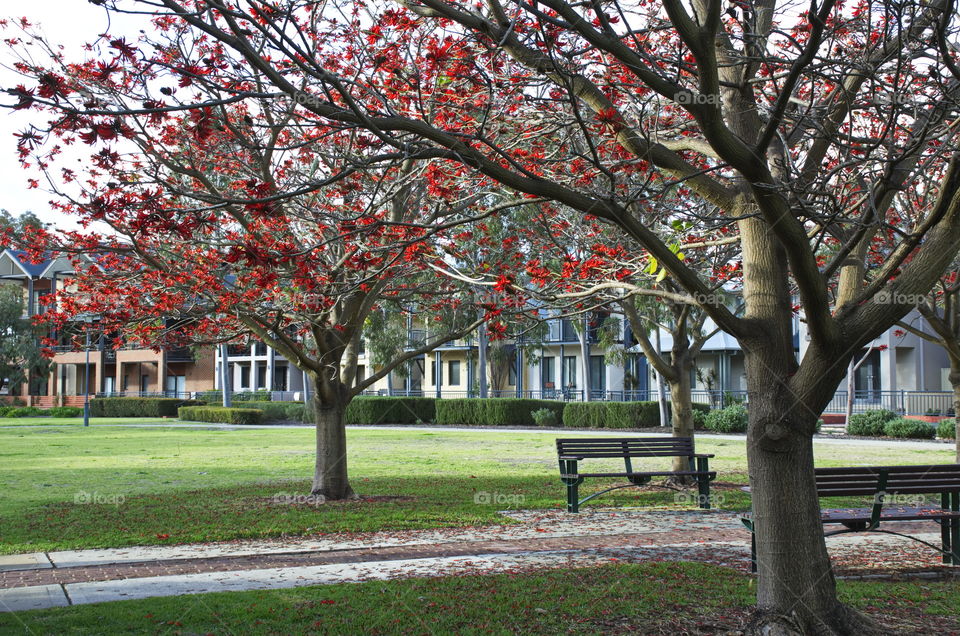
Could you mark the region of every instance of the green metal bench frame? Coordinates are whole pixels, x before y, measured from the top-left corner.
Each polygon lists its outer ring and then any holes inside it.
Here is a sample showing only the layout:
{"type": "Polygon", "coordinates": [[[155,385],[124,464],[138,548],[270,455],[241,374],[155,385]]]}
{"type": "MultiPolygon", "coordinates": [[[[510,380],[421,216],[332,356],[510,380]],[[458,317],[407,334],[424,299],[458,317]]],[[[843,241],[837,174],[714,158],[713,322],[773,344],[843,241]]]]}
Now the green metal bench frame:
{"type": "Polygon", "coordinates": [[[567,511],[578,513],[580,505],[598,496],[617,489],[648,484],[654,476],[690,476],[696,480],[698,489],[698,506],[704,509],[710,509],[709,482],[716,478],[716,473],[709,471],[708,461],[712,454],[695,454],[693,438],[651,437],[617,438],[608,437],[604,438],[568,438],[556,440],[561,481],[565,484],[567,492],[567,511]],[[634,471],[631,459],[654,457],[679,457],[687,457],[689,470],[683,471],[634,471]],[[579,461],[596,458],[618,458],[624,460],[624,472],[580,473],[579,461]],[[582,499],[578,499],[578,488],[585,478],[624,477],[629,483],[615,486],[592,494],[582,499]]]}
{"type": "MultiPolygon", "coordinates": [[[[854,532],[879,532],[907,538],[932,548],[941,553],[943,564],[960,565],[960,464],[945,465],[821,468],[815,468],[818,497],[856,496],[873,495],[873,504],[868,508],[854,508],[843,510],[821,510],[821,521],[824,525],[841,524],[843,529],[825,532],[824,537],[854,532]],[[941,547],[937,546],[916,537],[879,527],[886,521],[935,521],[941,526],[941,547]],[[884,511],[890,511],[887,501],[889,496],[906,494],[940,494],[941,508],[932,507],[902,508],[894,510],[884,519],[884,511]],[[850,512],[846,516],[834,513],[850,512]]],[[[757,567],[755,533],[755,521],[745,516],[741,521],[751,531],[751,570],[756,573],[757,567]]]]}

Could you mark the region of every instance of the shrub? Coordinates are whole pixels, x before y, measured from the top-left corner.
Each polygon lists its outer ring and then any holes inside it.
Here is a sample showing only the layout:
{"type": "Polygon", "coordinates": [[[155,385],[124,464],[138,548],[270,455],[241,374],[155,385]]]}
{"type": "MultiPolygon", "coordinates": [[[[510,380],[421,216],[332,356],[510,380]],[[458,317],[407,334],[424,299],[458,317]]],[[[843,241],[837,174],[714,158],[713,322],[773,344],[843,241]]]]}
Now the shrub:
{"type": "Polygon", "coordinates": [[[148,398],[123,397],[119,398],[95,398],[90,401],[90,411],[92,417],[177,417],[179,406],[191,406],[203,404],[198,401],[175,398],[148,398]]]}
{"type": "Polygon", "coordinates": [[[937,432],[937,428],[928,423],[918,420],[902,418],[904,419],[897,419],[887,422],[884,427],[884,434],[890,437],[899,438],[922,439],[933,439],[937,432]]]}
{"type": "Polygon", "coordinates": [[[258,409],[206,406],[184,406],[179,408],[179,420],[192,421],[235,424],[242,425],[261,424],[263,420],[263,411],[258,409]]]}
{"type": "Polygon", "coordinates": [[[602,402],[572,402],[567,404],[563,412],[563,418],[562,420],[564,428],[606,428],[608,411],[607,407],[608,403],[602,402]]]}
{"type": "Polygon", "coordinates": [[[887,423],[896,419],[899,417],[894,412],[884,409],[878,410],[869,410],[865,412],[852,415],[847,426],[847,433],[852,435],[869,436],[881,436],[885,434],[884,428],[887,423]]]}
{"type": "Polygon", "coordinates": [[[562,421],[565,405],[561,402],[550,400],[544,400],[509,398],[467,398],[465,399],[444,399],[436,402],[436,423],[443,425],[478,426],[533,426],[538,425],[533,416],[534,411],[547,409],[553,412],[557,421],[562,421]]]}
{"type": "Polygon", "coordinates": [[[79,407],[74,407],[64,406],[62,407],[52,407],[45,412],[51,417],[56,418],[73,418],[83,416],[83,408],[79,407]]]}
{"type": "Polygon", "coordinates": [[[371,425],[376,424],[413,424],[432,421],[436,416],[435,398],[419,397],[364,396],[360,396],[353,399],[347,407],[345,418],[347,424],[371,425]]]}
{"type": "Polygon", "coordinates": [[[956,439],[956,419],[945,419],[941,421],[937,427],[937,437],[944,439],[956,439]]]}
{"type": "Polygon", "coordinates": [[[485,402],[490,399],[466,398],[443,399],[436,402],[436,423],[440,425],[471,426],[477,426],[486,425],[486,413],[485,402]]]}
{"type": "Polygon", "coordinates": [[[543,408],[532,412],[531,416],[537,426],[542,427],[557,427],[560,423],[555,410],[543,408]]]}
{"type": "MultiPolygon", "coordinates": [[[[240,391],[231,393],[231,402],[267,402],[272,401],[272,393],[264,389],[254,391],[240,391]]],[[[213,390],[195,393],[195,398],[210,405],[222,405],[223,393],[219,390],[213,390]]]]}
{"type": "Polygon", "coordinates": [[[706,421],[709,411],[702,411],[698,409],[694,409],[692,415],[692,417],[694,426],[694,430],[699,431],[706,429],[706,421]]]}
{"type": "MultiPolygon", "coordinates": [[[[633,402],[605,402],[569,403],[564,411],[564,427],[577,428],[599,428],[622,429],[647,428],[659,426],[660,422],[659,407],[658,401],[635,401],[633,402]]],[[[694,404],[694,412],[710,409],[705,405],[694,404]]]]}
{"type": "Polygon", "coordinates": [[[44,413],[40,408],[32,406],[26,406],[24,407],[15,407],[8,413],[7,417],[17,418],[24,417],[29,417],[41,415],[44,413]]]}
{"type": "Polygon", "coordinates": [[[305,405],[301,402],[287,401],[267,401],[265,402],[257,401],[242,402],[241,408],[254,408],[263,411],[265,421],[295,421],[304,422],[305,405]]]}
{"type": "Polygon", "coordinates": [[[712,431],[723,433],[735,433],[746,432],[748,425],[748,418],[747,409],[741,404],[734,404],[723,409],[715,410],[707,414],[705,418],[705,428],[712,431]]]}
{"type": "Polygon", "coordinates": [[[0,417],[10,417],[10,413],[14,411],[17,407],[9,405],[5,405],[0,407],[0,417]]]}

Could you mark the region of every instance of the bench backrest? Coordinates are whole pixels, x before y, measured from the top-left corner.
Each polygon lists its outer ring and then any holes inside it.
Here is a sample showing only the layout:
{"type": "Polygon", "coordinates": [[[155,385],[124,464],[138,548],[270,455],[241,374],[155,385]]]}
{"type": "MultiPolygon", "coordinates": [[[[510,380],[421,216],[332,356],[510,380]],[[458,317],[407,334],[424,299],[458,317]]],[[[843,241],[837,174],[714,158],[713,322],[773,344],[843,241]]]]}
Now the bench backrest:
{"type": "Polygon", "coordinates": [[[587,438],[557,439],[557,451],[559,457],[592,458],[620,458],[694,456],[694,446],[692,438],[687,437],[673,438],[641,438],[587,438]]]}
{"type": "Polygon", "coordinates": [[[815,473],[818,497],[872,495],[877,492],[881,484],[881,472],[886,472],[886,482],[883,486],[883,491],[890,494],[960,492],[960,464],[939,465],[816,468],[815,473]]]}

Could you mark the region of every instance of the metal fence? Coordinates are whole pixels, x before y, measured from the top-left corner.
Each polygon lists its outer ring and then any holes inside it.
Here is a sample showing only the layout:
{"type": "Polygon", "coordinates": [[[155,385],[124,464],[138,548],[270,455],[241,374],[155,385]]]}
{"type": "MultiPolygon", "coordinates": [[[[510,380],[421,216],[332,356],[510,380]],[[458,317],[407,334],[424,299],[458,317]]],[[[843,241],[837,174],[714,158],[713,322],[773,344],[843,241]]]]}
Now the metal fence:
{"type": "MultiPolygon", "coordinates": [[[[901,415],[954,416],[954,397],[951,391],[902,391],[858,391],[854,393],[853,413],[861,413],[869,410],[886,409],[901,415]]],[[[488,390],[487,398],[519,398],[570,401],[579,402],[584,400],[585,391],[570,389],[548,389],[544,390],[488,390]]],[[[710,405],[714,410],[738,403],[748,403],[747,391],[722,391],[692,390],[692,402],[710,405]]],[[[220,391],[186,392],[167,391],[155,392],[137,392],[125,391],[119,392],[91,394],[91,397],[166,397],[170,398],[220,400],[220,391]]],[[[596,390],[590,392],[590,401],[618,402],[623,401],[658,401],[657,391],[652,390],[608,391],[596,390]]],[[[274,401],[304,401],[303,391],[279,391],[263,392],[237,391],[232,393],[233,401],[243,401],[268,399],[274,401]]],[[[417,397],[437,397],[436,390],[384,390],[366,391],[361,395],[374,396],[417,397]]],[[[829,414],[844,414],[847,407],[847,391],[841,390],[835,393],[823,413],[829,414]]],[[[444,399],[467,398],[480,398],[479,391],[457,391],[441,390],[439,398],[444,399]]],[[[665,391],[665,399],[669,401],[669,393],[665,391]]]]}

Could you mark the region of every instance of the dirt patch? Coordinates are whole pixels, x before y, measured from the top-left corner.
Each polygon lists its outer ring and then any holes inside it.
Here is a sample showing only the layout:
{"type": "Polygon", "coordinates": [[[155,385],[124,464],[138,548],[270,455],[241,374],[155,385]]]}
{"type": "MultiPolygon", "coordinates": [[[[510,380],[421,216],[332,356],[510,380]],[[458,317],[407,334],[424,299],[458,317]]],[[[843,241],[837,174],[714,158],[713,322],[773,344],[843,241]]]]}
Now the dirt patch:
{"type": "Polygon", "coordinates": [[[286,493],[284,494],[254,499],[255,504],[266,507],[317,507],[325,505],[348,505],[378,503],[394,503],[415,501],[416,497],[408,496],[380,495],[367,495],[345,501],[327,501],[321,496],[316,496],[305,493],[301,494],[286,493]]]}

